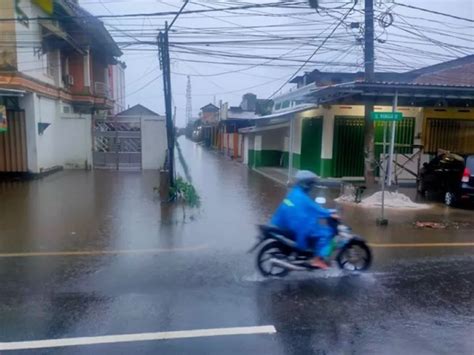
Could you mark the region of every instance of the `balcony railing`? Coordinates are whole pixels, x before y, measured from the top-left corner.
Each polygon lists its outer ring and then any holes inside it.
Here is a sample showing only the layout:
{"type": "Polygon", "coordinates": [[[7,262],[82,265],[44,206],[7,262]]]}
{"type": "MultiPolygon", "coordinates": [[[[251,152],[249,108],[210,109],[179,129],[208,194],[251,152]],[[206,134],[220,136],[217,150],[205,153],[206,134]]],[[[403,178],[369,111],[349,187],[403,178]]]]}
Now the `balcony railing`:
{"type": "Polygon", "coordinates": [[[109,90],[107,85],[103,82],[96,82],[98,81],[94,82],[94,94],[97,96],[105,97],[108,98],[109,96],[109,90]]]}

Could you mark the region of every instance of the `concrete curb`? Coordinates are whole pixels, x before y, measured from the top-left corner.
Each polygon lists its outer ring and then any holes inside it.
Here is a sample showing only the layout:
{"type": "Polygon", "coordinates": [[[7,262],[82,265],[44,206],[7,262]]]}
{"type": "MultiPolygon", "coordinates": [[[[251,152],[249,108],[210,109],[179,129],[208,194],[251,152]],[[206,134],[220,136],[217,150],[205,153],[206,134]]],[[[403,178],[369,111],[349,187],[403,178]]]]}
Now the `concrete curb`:
{"type": "MultiPolygon", "coordinates": [[[[332,179],[321,179],[319,183],[323,186],[335,188],[340,188],[341,184],[350,183],[357,185],[362,185],[364,181],[360,180],[354,180],[332,179]]],[[[288,186],[288,182],[279,179],[259,169],[255,168],[248,168],[251,170],[275,182],[284,186],[288,186]]],[[[416,187],[416,181],[400,181],[398,186],[402,188],[411,188],[416,187]]]]}
{"type": "Polygon", "coordinates": [[[288,183],[286,182],[284,182],[258,169],[252,168],[250,168],[250,170],[255,172],[277,183],[283,186],[287,187],[288,185],[288,183]]]}

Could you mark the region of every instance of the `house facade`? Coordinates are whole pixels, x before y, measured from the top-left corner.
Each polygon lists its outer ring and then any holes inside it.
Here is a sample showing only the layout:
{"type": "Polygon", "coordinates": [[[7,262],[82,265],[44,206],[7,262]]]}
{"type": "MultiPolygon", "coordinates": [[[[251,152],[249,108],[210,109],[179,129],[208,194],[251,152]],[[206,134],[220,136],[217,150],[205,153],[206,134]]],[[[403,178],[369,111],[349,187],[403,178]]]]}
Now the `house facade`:
{"type": "MultiPolygon", "coordinates": [[[[119,108],[113,99],[124,99],[124,93],[114,85],[120,81],[113,73],[118,64],[117,59],[122,53],[102,23],[78,5],[77,0],[57,0],[51,9],[42,2],[31,0],[2,0],[0,4],[0,17],[14,19],[14,21],[1,21],[0,29],[0,106],[4,106],[8,117],[8,129],[0,137],[4,144],[0,151],[0,172],[12,172],[37,174],[60,168],[90,168],[92,159],[91,119],[94,114],[105,114],[119,108]]],[[[124,85],[123,77],[120,85],[124,85]]]]}
{"type": "MultiPolygon", "coordinates": [[[[364,83],[362,73],[327,73],[316,71],[297,77],[291,81],[298,86],[289,92],[274,99],[273,113],[256,120],[253,127],[240,130],[244,135],[245,156],[243,161],[253,167],[266,166],[289,167],[289,152],[292,152],[292,168],[311,170],[324,177],[362,177],[364,168],[364,115],[364,103],[369,101],[375,105],[374,111],[391,112],[395,94],[398,98],[397,111],[403,112],[404,120],[396,124],[395,148],[399,178],[415,178],[409,171],[416,172],[419,164],[426,160],[440,148],[463,154],[474,154],[474,85],[473,80],[474,55],[405,73],[376,73],[375,83],[364,83]]],[[[383,123],[375,122],[375,146],[376,160],[380,159],[383,152],[383,123]]]]}
{"type": "Polygon", "coordinates": [[[119,113],[111,118],[113,121],[125,123],[132,126],[137,123],[140,133],[140,138],[139,142],[141,154],[141,164],[140,168],[143,170],[157,170],[163,168],[166,159],[167,145],[166,120],[165,116],[159,114],[140,104],[138,104],[119,113]]]}
{"type": "Polygon", "coordinates": [[[219,108],[213,104],[210,103],[205,106],[202,107],[200,113],[200,118],[203,124],[215,124],[219,122],[219,108]]]}
{"type": "Polygon", "coordinates": [[[125,82],[125,75],[126,63],[117,60],[117,64],[110,65],[108,66],[109,86],[109,94],[111,98],[114,102],[113,107],[110,112],[113,115],[117,114],[127,109],[126,103],[125,82]]]}

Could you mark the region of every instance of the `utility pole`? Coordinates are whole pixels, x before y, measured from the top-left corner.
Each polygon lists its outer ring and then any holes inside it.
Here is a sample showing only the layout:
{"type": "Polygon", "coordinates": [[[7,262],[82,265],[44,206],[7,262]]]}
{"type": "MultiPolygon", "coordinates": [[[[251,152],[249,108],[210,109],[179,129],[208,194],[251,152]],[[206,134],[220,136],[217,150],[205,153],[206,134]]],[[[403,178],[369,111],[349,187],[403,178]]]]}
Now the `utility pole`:
{"type": "Polygon", "coordinates": [[[174,159],[175,133],[175,128],[173,118],[172,105],[171,74],[168,37],[169,31],[176,21],[190,0],[184,0],[183,4],[169,25],[165,21],[165,28],[164,32],[160,31],[157,39],[158,43],[160,66],[163,72],[163,84],[165,105],[168,148],[167,157],[169,180],[170,187],[175,187],[175,163],[174,159]]]}
{"type": "Polygon", "coordinates": [[[170,188],[175,186],[174,152],[175,129],[173,121],[171,88],[171,76],[169,52],[168,33],[168,23],[165,22],[165,32],[159,31],[158,39],[160,66],[163,72],[163,82],[165,106],[166,118],[167,142],[167,165],[168,171],[170,188]]]}
{"type": "Polygon", "coordinates": [[[186,100],[186,122],[188,126],[192,121],[192,94],[191,79],[189,75],[187,77],[186,100]]]}
{"type": "MultiPolygon", "coordinates": [[[[375,159],[374,150],[374,141],[375,131],[374,124],[371,118],[371,113],[374,109],[374,105],[369,102],[365,102],[365,116],[364,139],[364,177],[367,185],[374,185],[375,181],[374,170],[374,163],[375,159]]],[[[366,83],[374,81],[374,0],[365,0],[365,22],[364,45],[365,78],[366,83]]]]}

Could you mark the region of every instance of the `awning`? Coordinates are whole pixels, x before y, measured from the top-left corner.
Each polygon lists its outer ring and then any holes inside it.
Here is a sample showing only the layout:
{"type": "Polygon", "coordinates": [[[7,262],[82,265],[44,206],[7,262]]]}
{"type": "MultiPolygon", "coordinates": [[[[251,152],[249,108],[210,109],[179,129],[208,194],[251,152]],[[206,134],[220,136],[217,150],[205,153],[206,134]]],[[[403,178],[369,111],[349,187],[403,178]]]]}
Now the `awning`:
{"type": "Polygon", "coordinates": [[[303,104],[305,105],[298,106],[291,109],[279,112],[269,115],[263,116],[259,119],[254,120],[255,126],[239,129],[239,133],[249,133],[256,132],[264,130],[281,128],[289,126],[288,122],[293,118],[295,113],[302,112],[307,110],[314,109],[318,107],[318,105],[310,104],[303,104]]]}
{"type": "Polygon", "coordinates": [[[68,36],[66,32],[62,30],[57,21],[49,20],[51,19],[39,19],[38,21],[39,25],[43,27],[53,34],[61,38],[66,39],[67,39],[68,36]]]}
{"type": "Polygon", "coordinates": [[[474,86],[462,86],[431,84],[403,83],[386,82],[351,82],[319,88],[315,88],[307,95],[307,99],[318,104],[359,103],[369,103],[381,105],[386,104],[391,104],[393,96],[397,92],[400,106],[436,106],[442,103],[449,104],[452,106],[472,106],[474,103],[474,86]]]}
{"type": "Polygon", "coordinates": [[[24,96],[25,93],[26,95],[26,91],[22,90],[10,89],[4,88],[0,88],[0,96],[16,97],[20,97],[24,96]]]}
{"type": "Polygon", "coordinates": [[[239,129],[239,133],[246,134],[272,130],[289,127],[289,119],[286,123],[276,124],[264,126],[257,127],[255,126],[239,129]]]}
{"type": "Polygon", "coordinates": [[[69,44],[73,48],[80,54],[85,55],[86,51],[70,36],[62,29],[57,22],[49,19],[39,19],[38,21],[39,25],[43,27],[48,32],[49,36],[53,35],[69,44]]]}

